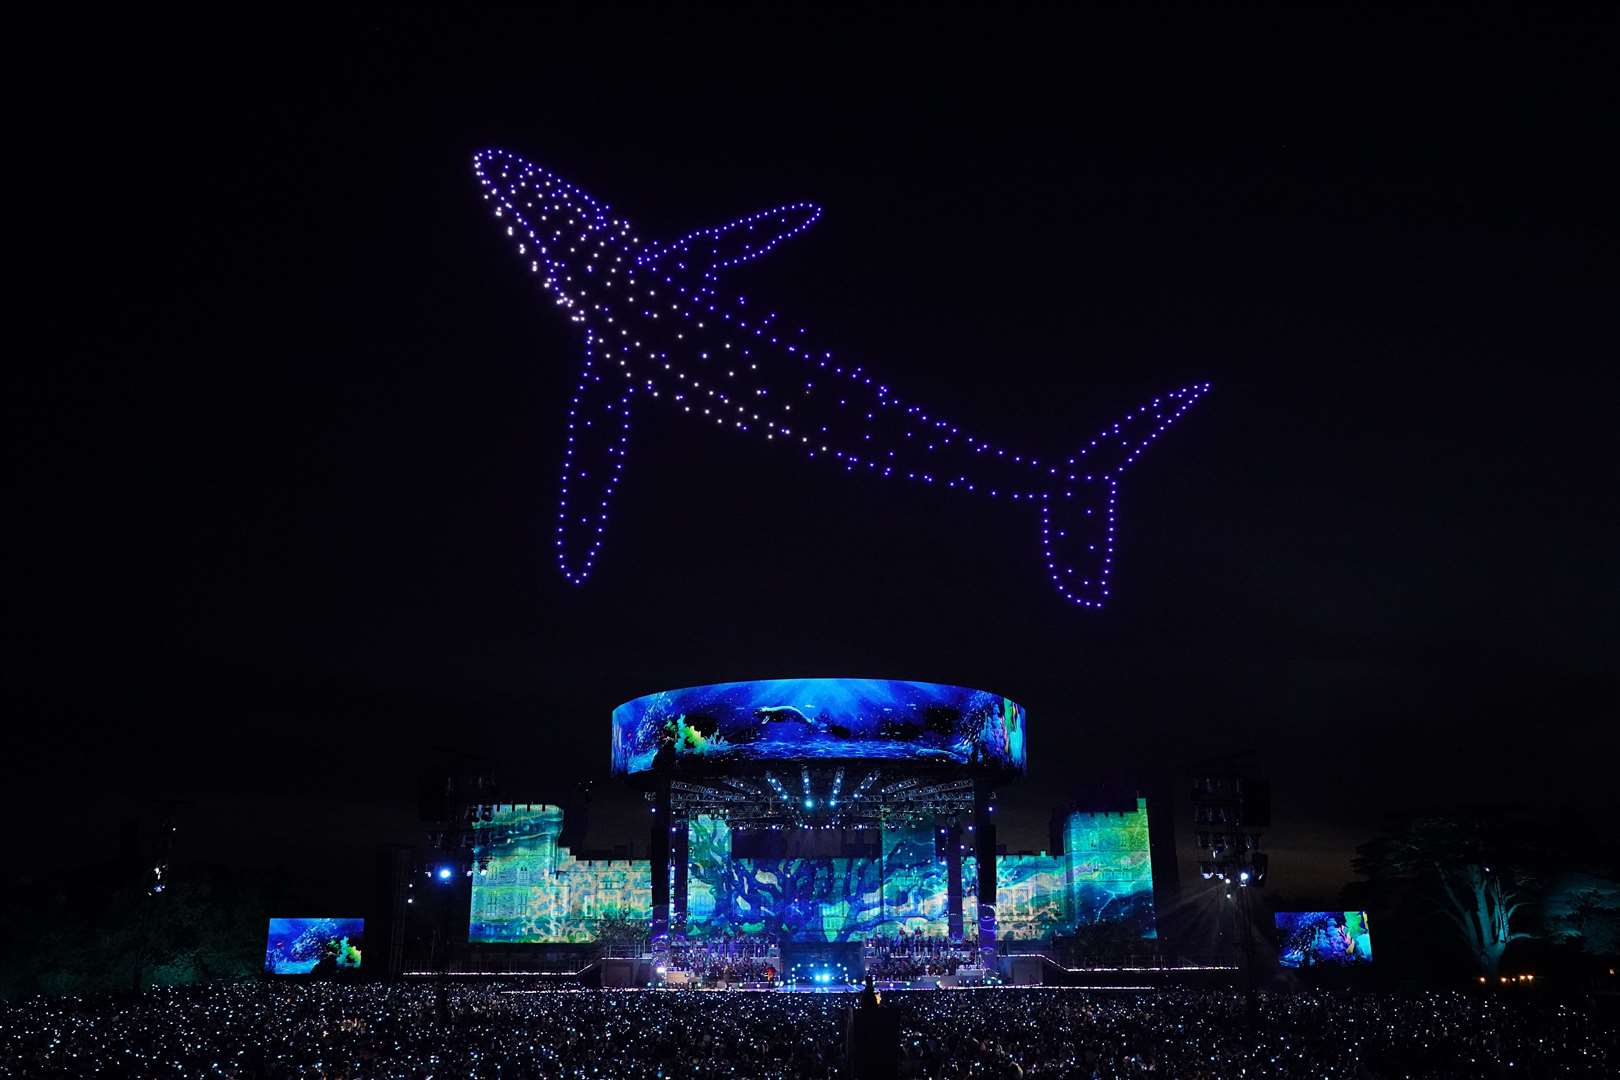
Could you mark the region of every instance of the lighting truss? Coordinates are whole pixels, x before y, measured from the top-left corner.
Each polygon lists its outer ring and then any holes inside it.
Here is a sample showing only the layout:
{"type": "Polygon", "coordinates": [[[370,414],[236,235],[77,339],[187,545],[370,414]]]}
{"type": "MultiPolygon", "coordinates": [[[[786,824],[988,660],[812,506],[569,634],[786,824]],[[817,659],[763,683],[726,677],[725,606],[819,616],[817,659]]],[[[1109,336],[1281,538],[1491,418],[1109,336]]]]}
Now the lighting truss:
{"type": "Polygon", "coordinates": [[[816,770],[807,765],[801,766],[799,792],[791,792],[775,773],[767,771],[759,777],[730,777],[670,782],[671,812],[677,819],[704,816],[721,817],[737,825],[764,824],[791,827],[860,827],[971,815],[975,782],[968,778],[927,775],[904,775],[891,778],[878,768],[867,772],[850,793],[842,794],[847,769],[816,770]]]}

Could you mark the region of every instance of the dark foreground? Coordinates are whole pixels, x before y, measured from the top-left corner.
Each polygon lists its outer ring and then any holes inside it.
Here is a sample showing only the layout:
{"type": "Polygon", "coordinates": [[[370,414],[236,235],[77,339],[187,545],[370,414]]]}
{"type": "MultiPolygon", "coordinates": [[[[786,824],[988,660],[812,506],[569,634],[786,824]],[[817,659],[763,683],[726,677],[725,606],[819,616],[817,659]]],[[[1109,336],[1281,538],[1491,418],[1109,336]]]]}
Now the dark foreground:
{"type": "MultiPolygon", "coordinates": [[[[59,999],[0,1006],[0,1076],[314,1077],[572,1077],[613,1080],[647,1077],[836,1077],[848,1075],[842,1062],[844,995],[610,991],[502,992],[497,987],[449,988],[450,1024],[440,1023],[433,987],[264,984],[156,991],[121,999],[59,999]]],[[[900,1013],[903,1051],[899,1075],[911,1077],[1295,1077],[1614,1076],[1620,1073],[1620,1042],[1614,1026],[1594,1017],[1589,1003],[1523,995],[1477,996],[1449,993],[1389,996],[1318,992],[1264,998],[1259,1032],[1246,1030],[1240,996],[1211,990],[1129,994],[1032,989],[981,991],[921,991],[886,995],[882,1007],[900,1013]]]]}

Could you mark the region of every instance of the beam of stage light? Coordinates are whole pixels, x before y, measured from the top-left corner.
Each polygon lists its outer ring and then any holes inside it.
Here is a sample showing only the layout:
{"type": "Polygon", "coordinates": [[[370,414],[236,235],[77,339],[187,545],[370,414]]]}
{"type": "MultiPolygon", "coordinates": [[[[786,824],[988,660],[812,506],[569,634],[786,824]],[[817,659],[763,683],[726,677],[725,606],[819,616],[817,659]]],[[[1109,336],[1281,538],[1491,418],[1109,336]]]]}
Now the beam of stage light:
{"type": "Polygon", "coordinates": [[[801,329],[720,290],[723,272],[762,256],[818,219],[821,209],[810,203],[787,204],[660,244],[642,240],[606,205],[558,176],[507,151],[489,148],[474,155],[474,170],[491,208],[525,268],[579,332],[583,363],[568,409],[555,546],[559,569],[570,583],[581,585],[595,568],[607,531],[612,498],[626,473],[633,408],[657,405],[772,448],[856,474],[930,487],[958,498],[1009,505],[1008,514],[1026,513],[1038,528],[1037,551],[1059,595],[1080,607],[1101,608],[1111,592],[1120,478],[1152,443],[1210,388],[1204,382],[1164,392],[1103,429],[1070,456],[1053,459],[1019,451],[899,394],[864,366],[836,356],[801,329]]]}

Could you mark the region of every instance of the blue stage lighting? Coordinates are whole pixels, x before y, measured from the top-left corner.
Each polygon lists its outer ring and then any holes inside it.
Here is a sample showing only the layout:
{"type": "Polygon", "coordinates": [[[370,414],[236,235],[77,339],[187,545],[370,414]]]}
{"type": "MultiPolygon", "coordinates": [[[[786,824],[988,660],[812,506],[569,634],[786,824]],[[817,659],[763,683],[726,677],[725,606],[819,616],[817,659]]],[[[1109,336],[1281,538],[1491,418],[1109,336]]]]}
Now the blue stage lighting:
{"type": "Polygon", "coordinates": [[[452,877],[452,871],[450,867],[446,866],[442,866],[438,868],[437,875],[438,879],[442,882],[447,881],[452,877]]]}

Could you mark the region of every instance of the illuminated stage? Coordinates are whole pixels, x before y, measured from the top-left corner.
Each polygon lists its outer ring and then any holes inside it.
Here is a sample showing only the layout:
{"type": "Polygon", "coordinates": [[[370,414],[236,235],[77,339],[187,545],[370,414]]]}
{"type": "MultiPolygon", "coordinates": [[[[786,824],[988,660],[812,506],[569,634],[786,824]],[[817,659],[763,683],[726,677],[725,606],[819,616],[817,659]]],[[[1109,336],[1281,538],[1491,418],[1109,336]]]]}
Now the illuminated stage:
{"type": "Polygon", "coordinates": [[[1013,980],[1008,944],[1030,949],[1087,934],[1125,948],[1157,937],[1146,800],[1137,797],[1107,810],[1073,809],[1056,821],[1050,851],[1007,853],[997,843],[996,792],[1026,770],[1024,709],[1000,694],[943,684],[875,679],[804,679],[715,684],[645,695],[612,711],[613,770],[643,792],[649,806],[650,858],[580,858],[564,840],[564,811],[551,803],[494,803],[468,807],[470,870],[466,941],[484,957],[540,946],[630,945],[651,967],[613,977],[612,985],[797,984],[877,978],[892,985],[956,983],[958,970],[982,972],[984,981],[1013,980]]]}

